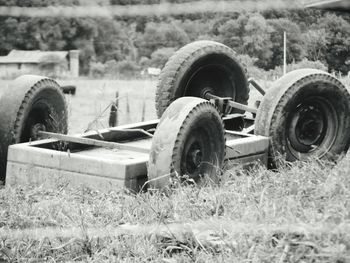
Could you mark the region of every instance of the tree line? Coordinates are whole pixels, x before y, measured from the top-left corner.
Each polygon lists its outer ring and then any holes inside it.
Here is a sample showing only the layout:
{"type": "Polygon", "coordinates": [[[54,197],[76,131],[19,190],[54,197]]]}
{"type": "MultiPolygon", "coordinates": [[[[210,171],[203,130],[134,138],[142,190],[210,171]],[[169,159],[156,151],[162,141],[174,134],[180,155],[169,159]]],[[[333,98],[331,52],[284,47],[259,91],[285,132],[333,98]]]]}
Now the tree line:
{"type": "MultiPolygon", "coordinates": [[[[35,49],[48,50],[67,50],[80,49],[81,74],[88,74],[93,70],[98,73],[118,71],[138,70],[147,67],[162,67],[168,58],[180,47],[192,41],[204,39],[219,41],[234,49],[245,62],[263,70],[270,70],[281,65],[283,61],[283,32],[287,33],[287,63],[297,63],[304,60],[313,61],[324,64],[329,71],[335,71],[347,74],[350,70],[350,27],[349,18],[338,13],[309,9],[300,9],[296,10],[266,10],[259,12],[252,12],[219,14],[201,13],[190,15],[167,16],[102,18],[84,17],[16,17],[0,16],[0,55],[6,55],[11,49],[31,50],[35,49]]],[[[11,6],[36,7],[55,5],[79,5],[85,1],[73,0],[0,0],[0,5],[11,6]]],[[[153,4],[164,2],[164,0],[101,0],[96,2],[102,5],[109,4],[153,4]]],[[[167,2],[190,2],[187,0],[167,0],[167,2]]]]}

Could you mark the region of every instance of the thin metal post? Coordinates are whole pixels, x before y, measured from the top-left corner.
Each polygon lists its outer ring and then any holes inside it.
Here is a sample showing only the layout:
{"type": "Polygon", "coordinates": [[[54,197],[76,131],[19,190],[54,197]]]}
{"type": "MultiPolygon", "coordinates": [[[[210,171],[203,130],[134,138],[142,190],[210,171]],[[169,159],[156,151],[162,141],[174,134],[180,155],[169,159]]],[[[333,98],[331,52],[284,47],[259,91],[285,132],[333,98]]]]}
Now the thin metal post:
{"type": "Polygon", "coordinates": [[[283,55],[284,53],[283,58],[283,75],[287,74],[286,73],[286,65],[287,67],[286,62],[286,33],[284,30],[283,38],[284,44],[284,46],[283,55]]]}

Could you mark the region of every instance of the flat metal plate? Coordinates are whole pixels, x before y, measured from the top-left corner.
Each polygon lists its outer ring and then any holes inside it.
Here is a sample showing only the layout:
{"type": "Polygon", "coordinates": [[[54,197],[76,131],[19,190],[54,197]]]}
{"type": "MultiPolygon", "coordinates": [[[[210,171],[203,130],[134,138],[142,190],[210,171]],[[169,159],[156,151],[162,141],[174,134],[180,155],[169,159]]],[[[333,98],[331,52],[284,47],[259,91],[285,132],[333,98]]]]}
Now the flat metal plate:
{"type": "MultiPolygon", "coordinates": [[[[149,154],[140,152],[125,150],[110,149],[99,147],[92,147],[75,150],[74,152],[53,150],[45,148],[48,144],[58,141],[50,139],[14,145],[9,147],[6,182],[7,185],[27,184],[44,185],[48,187],[55,185],[59,182],[77,186],[82,185],[106,191],[113,190],[117,188],[127,188],[134,191],[138,191],[147,180],[147,165],[149,154]]],[[[226,136],[227,153],[226,157],[231,168],[237,164],[247,164],[259,162],[266,165],[267,161],[267,152],[269,141],[267,137],[251,135],[238,132],[227,131],[226,136]]],[[[151,147],[152,139],[144,137],[134,139],[123,143],[130,145],[140,147],[149,151],[151,147]]],[[[104,130],[83,135],[84,136],[96,137],[96,134],[102,134],[106,138],[114,136],[120,137],[119,130],[113,129],[104,130]]],[[[152,122],[142,123],[126,126],[129,128],[139,128],[140,126],[151,128],[157,124],[153,120],[152,122]]]]}

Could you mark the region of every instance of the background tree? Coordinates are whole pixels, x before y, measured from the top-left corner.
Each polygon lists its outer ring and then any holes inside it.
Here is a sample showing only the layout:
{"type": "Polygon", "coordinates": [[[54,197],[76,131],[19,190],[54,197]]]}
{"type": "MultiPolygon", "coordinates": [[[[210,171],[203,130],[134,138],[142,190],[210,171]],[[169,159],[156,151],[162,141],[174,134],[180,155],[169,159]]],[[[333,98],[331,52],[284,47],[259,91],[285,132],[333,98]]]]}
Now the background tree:
{"type": "Polygon", "coordinates": [[[350,65],[348,62],[350,59],[350,25],[347,21],[340,17],[333,14],[327,14],[327,15],[319,19],[318,24],[320,29],[324,29],[326,33],[326,43],[325,57],[330,71],[339,71],[346,74],[350,71],[350,65]]]}
{"type": "MultiPolygon", "coordinates": [[[[12,49],[31,50],[63,50],[80,49],[81,74],[88,74],[90,65],[99,62],[104,64],[108,61],[126,61],[125,65],[137,63],[139,67],[152,64],[161,66],[170,53],[188,43],[200,39],[216,40],[225,44],[234,49],[237,53],[254,58],[252,67],[258,67],[265,70],[270,70],[283,64],[283,32],[287,31],[287,63],[300,61],[305,58],[312,61],[318,61],[329,66],[328,71],[340,71],[346,74],[350,69],[349,45],[350,39],[350,18],[336,13],[332,13],[311,9],[285,10],[267,9],[260,12],[250,12],[218,14],[209,13],[181,14],[174,16],[151,16],[94,18],[90,17],[18,17],[0,16],[0,55],[7,55],[12,49]]],[[[5,0],[0,0],[0,5],[10,6],[35,7],[66,5],[105,5],[114,4],[121,5],[170,3],[184,3],[192,0],[5,0]]]]}
{"type": "Polygon", "coordinates": [[[243,53],[247,54],[253,57],[257,57],[258,59],[255,64],[260,67],[265,68],[269,67],[268,61],[271,60],[273,44],[270,38],[272,32],[274,31],[272,27],[268,24],[266,20],[262,15],[258,14],[254,14],[249,17],[245,26],[245,33],[242,38],[243,44],[243,53]]]}
{"type": "Polygon", "coordinates": [[[151,22],[146,24],[145,32],[140,38],[138,42],[139,52],[140,56],[144,56],[149,57],[153,52],[159,48],[171,47],[176,49],[186,44],[190,41],[188,36],[184,30],[171,21],[168,23],[163,22],[157,23],[151,22]]]}
{"type": "Polygon", "coordinates": [[[271,33],[273,32],[273,28],[269,25],[264,17],[258,13],[254,13],[250,14],[242,14],[235,20],[230,20],[220,26],[218,30],[219,34],[218,39],[225,44],[229,46],[238,52],[242,54],[247,54],[252,57],[257,57],[255,64],[261,67],[268,67],[267,63],[270,61],[272,54],[272,44],[270,38],[271,33]]]}
{"type": "Polygon", "coordinates": [[[117,60],[117,61],[126,59],[129,55],[130,51],[126,36],[125,27],[122,22],[113,20],[108,18],[97,19],[97,33],[94,39],[94,47],[96,54],[97,58],[102,62],[106,62],[108,60],[117,60]]]}
{"type": "Polygon", "coordinates": [[[281,18],[277,19],[272,19],[267,22],[272,26],[274,30],[271,35],[272,49],[273,54],[266,68],[267,69],[271,69],[279,65],[283,65],[283,35],[286,31],[287,39],[287,63],[297,62],[302,60],[305,56],[304,43],[302,37],[302,33],[300,27],[296,23],[289,20],[285,18],[281,18]]]}
{"type": "Polygon", "coordinates": [[[320,29],[312,29],[308,31],[303,33],[303,38],[305,42],[306,51],[307,55],[306,55],[309,60],[314,61],[325,61],[325,56],[328,44],[327,35],[326,29],[322,28],[320,29]]]}
{"type": "Polygon", "coordinates": [[[151,56],[150,65],[153,67],[159,68],[163,68],[166,63],[171,56],[175,53],[175,49],[173,48],[160,48],[152,53],[151,56]]]}
{"type": "Polygon", "coordinates": [[[219,26],[217,31],[218,35],[218,40],[223,43],[229,46],[238,52],[242,53],[244,52],[243,45],[243,38],[245,34],[245,25],[247,24],[249,17],[245,14],[241,14],[237,19],[233,20],[229,20],[224,23],[220,26],[219,26]]]}

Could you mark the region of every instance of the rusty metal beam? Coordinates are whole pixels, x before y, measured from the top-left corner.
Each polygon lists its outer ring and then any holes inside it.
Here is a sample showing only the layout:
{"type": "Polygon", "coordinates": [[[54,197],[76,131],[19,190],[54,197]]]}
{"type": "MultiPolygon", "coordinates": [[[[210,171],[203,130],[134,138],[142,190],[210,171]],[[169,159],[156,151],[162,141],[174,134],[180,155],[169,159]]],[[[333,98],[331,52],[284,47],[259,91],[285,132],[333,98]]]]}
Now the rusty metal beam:
{"type": "Polygon", "coordinates": [[[142,148],[125,144],[113,142],[99,140],[88,138],[73,136],[61,134],[42,131],[39,132],[39,133],[56,139],[69,142],[82,144],[94,146],[107,148],[112,149],[127,150],[145,153],[149,153],[149,150],[142,148]]]}
{"type": "Polygon", "coordinates": [[[249,78],[248,81],[248,83],[254,87],[260,94],[265,95],[266,92],[265,91],[256,81],[255,79],[251,78],[249,78]]]}

